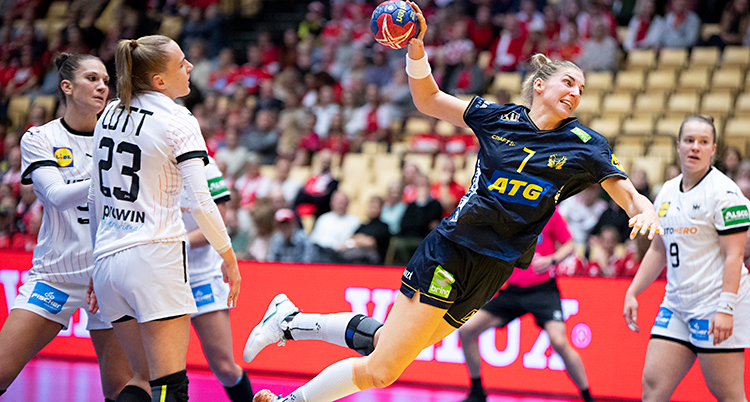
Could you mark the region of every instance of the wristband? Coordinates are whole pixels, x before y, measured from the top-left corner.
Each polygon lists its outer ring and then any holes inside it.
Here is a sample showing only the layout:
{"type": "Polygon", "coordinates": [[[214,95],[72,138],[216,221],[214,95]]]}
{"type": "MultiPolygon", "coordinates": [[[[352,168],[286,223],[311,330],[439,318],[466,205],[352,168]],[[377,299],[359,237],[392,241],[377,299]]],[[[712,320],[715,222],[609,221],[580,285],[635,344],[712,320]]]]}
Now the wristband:
{"type": "Polygon", "coordinates": [[[719,299],[718,307],[717,312],[726,313],[724,314],[733,315],[736,304],[737,298],[737,294],[728,292],[721,292],[719,299]]]}
{"type": "Polygon", "coordinates": [[[551,257],[550,263],[552,266],[556,266],[558,264],[558,260],[553,257],[552,259],[551,257]]]}
{"type": "Polygon", "coordinates": [[[425,54],[421,59],[415,60],[406,55],[406,72],[409,77],[416,79],[423,79],[427,77],[431,74],[431,68],[428,61],[426,52],[425,54]]]}

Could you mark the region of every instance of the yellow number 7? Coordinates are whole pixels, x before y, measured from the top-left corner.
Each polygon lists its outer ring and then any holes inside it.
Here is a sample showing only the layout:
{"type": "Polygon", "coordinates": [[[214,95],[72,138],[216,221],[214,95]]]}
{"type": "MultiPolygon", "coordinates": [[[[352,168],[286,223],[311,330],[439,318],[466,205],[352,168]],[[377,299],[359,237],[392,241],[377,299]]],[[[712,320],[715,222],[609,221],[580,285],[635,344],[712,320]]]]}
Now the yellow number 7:
{"type": "Polygon", "coordinates": [[[517,170],[517,172],[521,172],[530,158],[537,152],[532,150],[525,148],[522,150],[528,153],[528,155],[523,161],[520,166],[517,170]]]}

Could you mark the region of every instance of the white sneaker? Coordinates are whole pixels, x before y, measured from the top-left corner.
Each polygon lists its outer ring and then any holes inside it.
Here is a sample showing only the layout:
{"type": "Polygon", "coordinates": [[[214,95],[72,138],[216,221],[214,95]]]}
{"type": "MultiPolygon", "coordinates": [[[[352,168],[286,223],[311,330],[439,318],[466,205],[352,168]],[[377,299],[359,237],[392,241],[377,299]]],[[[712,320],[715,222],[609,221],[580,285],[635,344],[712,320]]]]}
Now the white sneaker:
{"type": "Polygon", "coordinates": [[[271,302],[262,320],[252,331],[248,338],[244,349],[243,358],[249,364],[261,350],[272,343],[278,343],[279,346],[283,346],[285,342],[284,332],[287,328],[288,324],[285,320],[289,316],[299,312],[299,309],[289,300],[285,294],[278,294],[271,302]]]}

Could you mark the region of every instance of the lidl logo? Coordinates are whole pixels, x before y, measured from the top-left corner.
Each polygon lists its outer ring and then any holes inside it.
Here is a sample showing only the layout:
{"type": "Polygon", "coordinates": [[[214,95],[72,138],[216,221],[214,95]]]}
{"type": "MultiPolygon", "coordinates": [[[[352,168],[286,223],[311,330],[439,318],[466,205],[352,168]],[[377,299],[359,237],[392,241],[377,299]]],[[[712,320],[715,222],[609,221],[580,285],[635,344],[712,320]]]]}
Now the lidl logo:
{"type": "Polygon", "coordinates": [[[672,316],[672,311],[666,308],[661,307],[655,320],[654,325],[659,327],[666,328],[668,327],[672,316]]]}
{"type": "Polygon", "coordinates": [[[736,206],[722,209],[722,214],[724,219],[724,223],[726,227],[737,225],[750,223],[750,214],[746,205],[740,205],[736,206]]]}
{"type": "Polygon", "coordinates": [[[689,327],[691,335],[694,339],[704,341],[708,341],[709,339],[708,328],[709,330],[709,324],[707,319],[689,319],[689,327]]]}
{"type": "Polygon", "coordinates": [[[68,299],[69,295],[61,291],[46,284],[47,283],[38,282],[35,286],[28,300],[29,303],[43,308],[53,314],[59,313],[68,299]]]}
{"type": "Polygon", "coordinates": [[[589,141],[592,137],[587,133],[579,127],[575,127],[570,131],[579,137],[583,143],[585,143],[589,141]]]}
{"type": "Polygon", "coordinates": [[[531,206],[537,206],[540,202],[543,195],[547,193],[550,188],[552,188],[552,184],[544,181],[526,176],[522,176],[514,173],[501,172],[496,170],[491,178],[488,190],[499,199],[510,202],[531,206]]]}
{"type": "Polygon", "coordinates": [[[668,209],[670,205],[670,202],[664,202],[660,207],[658,212],[658,216],[661,217],[662,217],[666,216],[668,209]]]}
{"type": "Polygon", "coordinates": [[[60,167],[73,167],[73,154],[71,148],[65,147],[53,147],[53,154],[57,162],[60,167]]]}
{"type": "Polygon", "coordinates": [[[213,303],[215,301],[210,283],[203,285],[192,288],[192,291],[197,307],[213,303]]]}
{"type": "Polygon", "coordinates": [[[442,268],[442,266],[438,265],[435,270],[433,276],[430,286],[429,293],[445,298],[449,296],[452,289],[452,285],[455,281],[455,278],[449,272],[442,268]]]}
{"type": "Polygon", "coordinates": [[[613,152],[611,155],[611,164],[619,170],[624,172],[624,171],[619,162],[616,156],[615,156],[613,152]]]}

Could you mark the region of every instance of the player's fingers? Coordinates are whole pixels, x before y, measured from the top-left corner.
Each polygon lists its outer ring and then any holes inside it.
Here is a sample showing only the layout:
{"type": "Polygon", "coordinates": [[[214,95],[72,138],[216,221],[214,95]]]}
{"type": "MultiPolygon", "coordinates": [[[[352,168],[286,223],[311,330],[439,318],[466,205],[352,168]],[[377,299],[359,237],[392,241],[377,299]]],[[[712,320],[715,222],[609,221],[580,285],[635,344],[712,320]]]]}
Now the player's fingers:
{"type": "Polygon", "coordinates": [[[714,334],[714,323],[712,320],[709,324],[708,335],[714,334]]]}
{"type": "Polygon", "coordinates": [[[642,227],[642,223],[638,222],[633,225],[632,224],[632,229],[629,237],[630,237],[631,240],[635,238],[639,231],[642,227]]]}

